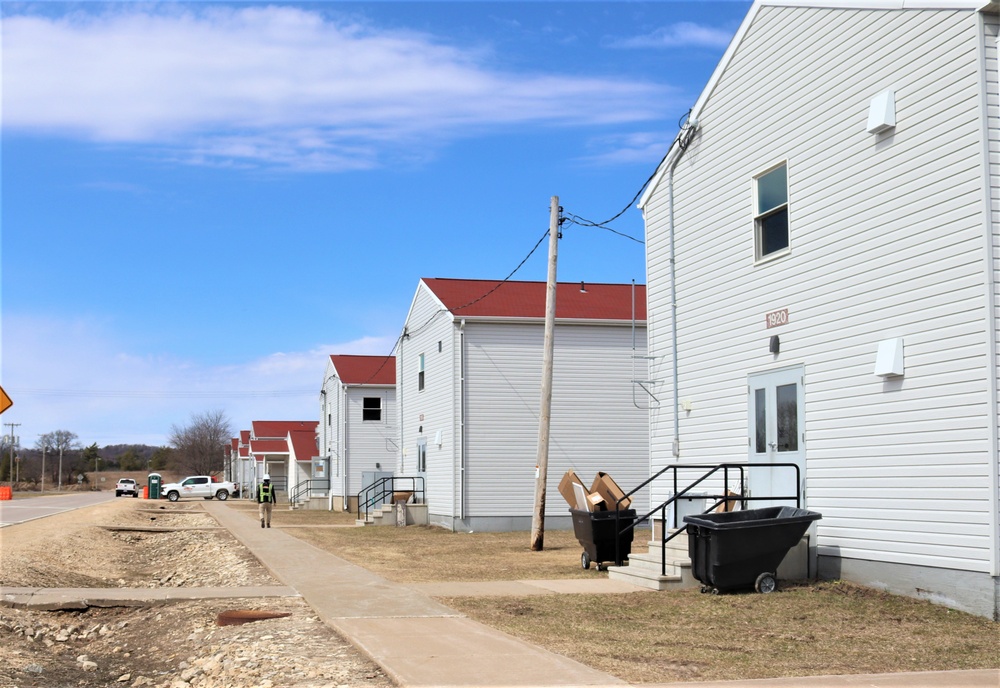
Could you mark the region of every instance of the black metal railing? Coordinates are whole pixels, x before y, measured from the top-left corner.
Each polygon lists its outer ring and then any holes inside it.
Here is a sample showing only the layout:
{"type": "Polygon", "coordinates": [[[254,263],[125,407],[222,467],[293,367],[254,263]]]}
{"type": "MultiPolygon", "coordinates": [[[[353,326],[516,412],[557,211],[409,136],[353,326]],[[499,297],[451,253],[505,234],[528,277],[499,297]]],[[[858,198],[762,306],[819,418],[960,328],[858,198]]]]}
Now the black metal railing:
{"type": "Polygon", "coordinates": [[[618,567],[624,563],[620,550],[620,536],[635,528],[638,524],[648,522],[649,518],[659,512],[662,525],[660,537],[661,553],[661,575],[666,575],[666,544],[684,530],[678,526],[678,508],[673,509],[673,532],[669,532],[666,513],[668,508],[689,494],[696,487],[722,472],[723,494],[700,494],[696,496],[711,503],[703,513],[710,513],[727,502],[738,501],[741,509],[746,509],[749,501],[795,501],[796,509],[801,506],[800,467],[794,463],[745,464],[724,463],[715,465],[679,464],[668,465],[616,501],[615,529],[618,535],[616,542],[615,563],[618,567]],[[619,514],[621,503],[668,472],[672,472],[673,490],[671,497],[625,527],[621,527],[619,514]],[[795,479],[795,495],[784,495],[748,496],[747,491],[747,470],[763,468],[771,469],[780,468],[794,469],[795,479]],[[678,472],[706,470],[702,475],[681,490],[678,472]],[[739,474],[737,495],[729,492],[731,470],[739,474]]]}
{"type": "Polygon", "coordinates": [[[310,479],[298,483],[289,493],[289,504],[292,506],[312,497],[315,491],[324,492],[329,491],[331,483],[329,479],[310,479]]]}
{"type": "Polygon", "coordinates": [[[371,509],[384,503],[387,497],[391,499],[394,492],[412,492],[417,503],[423,503],[425,498],[425,480],[423,476],[394,476],[380,478],[357,494],[358,516],[367,520],[371,509]]]}

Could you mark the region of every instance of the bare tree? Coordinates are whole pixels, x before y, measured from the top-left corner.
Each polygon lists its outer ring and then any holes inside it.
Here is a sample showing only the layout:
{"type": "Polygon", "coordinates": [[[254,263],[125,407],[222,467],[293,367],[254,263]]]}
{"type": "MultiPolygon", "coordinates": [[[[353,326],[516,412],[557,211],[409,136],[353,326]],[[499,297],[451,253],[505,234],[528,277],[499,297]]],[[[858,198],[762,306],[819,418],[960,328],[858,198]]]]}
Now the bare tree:
{"type": "Polygon", "coordinates": [[[57,484],[60,488],[63,483],[62,479],[63,473],[63,456],[65,452],[79,448],[78,436],[74,433],[66,430],[58,430],[40,435],[36,443],[36,448],[40,450],[44,448],[48,451],[58,452],[58,461],[56,473],[57,484]]]}
{"type": "Polygon", "coordinates": [[[231,423],[222,410],[215,410],[192,415],[190,423],[185,427],[172,426],[168,442],[176,450],[175,455],[177,466],[187,472],[198,475],[207,475],[224,470],[225,449],[229,446],[232,436],[231,423]]]}

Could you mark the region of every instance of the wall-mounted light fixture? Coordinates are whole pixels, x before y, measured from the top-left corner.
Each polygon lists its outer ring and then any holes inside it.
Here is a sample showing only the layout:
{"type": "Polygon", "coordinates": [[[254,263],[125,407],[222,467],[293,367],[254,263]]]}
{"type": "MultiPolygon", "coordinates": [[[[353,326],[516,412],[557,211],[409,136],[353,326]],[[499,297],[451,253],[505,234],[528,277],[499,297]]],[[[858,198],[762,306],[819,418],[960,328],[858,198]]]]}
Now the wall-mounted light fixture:
{"type": "Polygon", "coordinates": [[[769,352],[776,355],[780,352],[780,340],[778,335],[771,335],[769,342],[769,352]]]}

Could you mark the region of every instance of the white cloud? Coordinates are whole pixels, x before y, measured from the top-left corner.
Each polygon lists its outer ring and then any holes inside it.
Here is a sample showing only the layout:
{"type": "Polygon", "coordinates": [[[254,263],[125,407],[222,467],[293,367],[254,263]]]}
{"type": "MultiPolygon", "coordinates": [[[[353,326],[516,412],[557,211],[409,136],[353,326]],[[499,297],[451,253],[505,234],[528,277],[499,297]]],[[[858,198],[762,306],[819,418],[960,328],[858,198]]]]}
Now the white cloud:
{"type": "Polygon", "coordinates": [[[611,164],[615,165],[641,163],[649,164],[665,154],[672,142],[668,132],[657,131],[653,132],[637,132],[626,134],[595,138],[588,142],[588,148],[599,152],[584,155],[581,159],[588,163],[602,166],[611,164]]]}
{"type": "Polygon", "coordinates": [[[328,356],[335,353],[384,355],[392,348],[393,338],[367,337],[349,342],[318,345],[307,351],[281,352],[232,365],[213,366],[179,358],[122,351],[114,342],[108,324],[80,318],[71,322],[4,314],[2,384],[15,403],[4,415],[4,421],[20,423],[21,445],[33,446],[39,434],[63,428],[77,434],[84,444],[146,443],[164,445],[172,425],[185,425],[193,414],[221,408],[233,422],[233,432],[248,428],[252,420],[306,420],[318,418],[318,395],[328,356]]]}
{"type": "Polygon", "coordinates": [[[690,47],[704,47],[716,49],[725,49],[733,37],[734,32],[729,30],[723,30],[690,22],[680,22],[671,25],[659,28],[648,34],[610,42],[609,47],[632,49],[639,48],[667,48],[690,47]]]}
{"type": "Polygon", "coordinates": [[[79,11],[58,17],[41,14],[7,14],[3,23],[5,129],[71,136],[101,142],[150,144],[168,149],[176,159],[209,164],[264,164],[335,170],[364,168],[383,163],[388,151],[438,143],[487,128],[511,125],[621,123],[653,119],[662,108],[666,88],[647,82],[505,72],[484,65],[488,51],[455,47],[426,34],[385,30],[297,8],[272,6],[231,7],[178,5],[134,6],[125,4],[115,10],[79,11]]]}

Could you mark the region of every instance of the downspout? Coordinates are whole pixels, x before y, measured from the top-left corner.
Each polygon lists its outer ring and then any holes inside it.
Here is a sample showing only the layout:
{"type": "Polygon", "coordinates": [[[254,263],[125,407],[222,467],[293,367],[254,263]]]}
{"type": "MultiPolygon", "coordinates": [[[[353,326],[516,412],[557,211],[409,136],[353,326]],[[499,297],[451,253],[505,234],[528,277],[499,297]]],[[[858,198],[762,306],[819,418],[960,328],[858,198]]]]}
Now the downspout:
{"type": "MultiPolygon", "coordinates": [[[[979,106],[981,149],[980,155],[983,187],[984,265],[986,297],[985,312],[985,329],[987,349],[987,386],[989,397],[989,440],[990,546],[990,575],[996,579],[1000,574],[1000,454],[998,448],[998,414],[1000,407],[998,403],[997,370],[995,363],[997,359],[996,324],[996,285],[994,272],[995,258],[993,244],[992,201],[991,196],[992,184],[990,164],[990,135],[988,117],[989,105],[986,46],[987,35],[984,13],[978,12],[977,17],[979,36],[978,46],[980,99],[979,106]]],[[[1000,614],[1000,600],[994,595],[994,621],[1000,614]]],[[[1000,61],[1000,36],[995,47],[1000,61]]]]}
{"type": "Polygon", "coordinates": [[[408,335],[405,325],[399,340],[398,347],[396,386],[397,411],[398,415],[399,460],[398,464],[400,473],[405,474],[405,454],[406,456],[405,443],[403,404],[404,400],[403,387],[403,381],[405,377],[405,360],[403,354],[403,345],[408,335]]]}
{"type": "Polygon", "coordinates": [[[347,386],[341,382],[339,385],[338,404],[338,422],[340,429],[338,443],[343,465],[342,478],[343,482],[344,504],[344,511],[349,511],[349,480],[347,442],[347,386]]]}
{"type": "Polygon", "coordinates": [[[675,459],[680,457],[680,428],[678,342],[676,276],[675,225],[674,212],[674,186],[673,179],[675,169],[698,127],[698,122],[689,118],[685,123],[676,140],[678,147],[678,153],[671,162],[667,179],[669,208],[668,213],[671,313],[672,360],[674,435],[672,452],[675,459]]]}
{"type": "Polygon", "coordinates": [[[459,387],[459,404],[460,434],[458,446],[460,454],[460,495],[460,519],[464,522],[466,518],[466,422],[466,410],[465,399],[466,395],[465,384],[466,362],[464,326],[465,328],[465,319],[461,318],[459,332],[459,370],[460,374],[459,387]]]}

